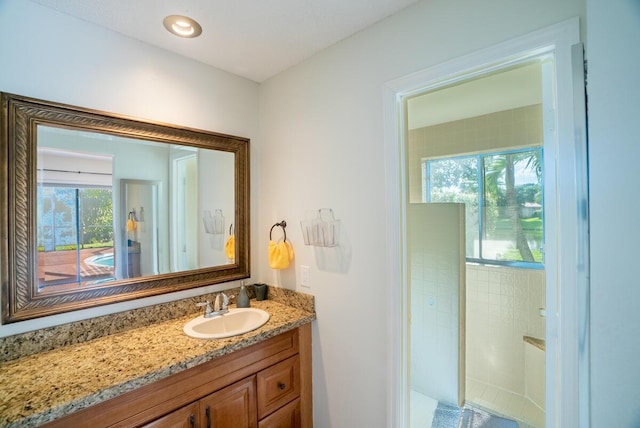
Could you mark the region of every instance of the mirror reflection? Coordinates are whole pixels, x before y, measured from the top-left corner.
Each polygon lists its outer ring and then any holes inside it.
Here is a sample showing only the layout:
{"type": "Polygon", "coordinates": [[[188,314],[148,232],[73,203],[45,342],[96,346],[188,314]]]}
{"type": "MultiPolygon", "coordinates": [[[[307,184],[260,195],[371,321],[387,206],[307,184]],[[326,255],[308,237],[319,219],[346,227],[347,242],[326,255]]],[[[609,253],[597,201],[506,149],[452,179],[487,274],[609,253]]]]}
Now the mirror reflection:
{"type": "Polygon", "coordinates": [[[0,162],[4,171],[0,204],[5,208],[0,213],[0,268],[2,303],[2,324],[247,278],[250,274],[249,197],[249,139],[241,137],[130,118],[125,116],[0,92],[0,162]]]}
{"type": "Polygon", "coordinates": [[[231,235],[236,204],[234,180],[235,154],[231,152],[136,139],[82,130],[74,130],[46,125],[37,125],[37,264],[38,292],[43,293],[99,286],[119,280],[226,265],[234,262],[225,253],[225,244],[231,235]]]}

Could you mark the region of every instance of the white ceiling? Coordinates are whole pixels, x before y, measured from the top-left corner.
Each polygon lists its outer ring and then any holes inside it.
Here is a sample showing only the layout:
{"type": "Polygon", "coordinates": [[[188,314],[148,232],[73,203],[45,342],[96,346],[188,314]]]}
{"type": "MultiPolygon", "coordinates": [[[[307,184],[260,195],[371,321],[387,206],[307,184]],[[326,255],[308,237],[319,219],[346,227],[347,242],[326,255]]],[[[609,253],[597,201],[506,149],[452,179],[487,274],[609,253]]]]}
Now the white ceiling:
{"type": "Polygon", "coordinates": [[[39,4],[96,24],[139,40],[199,61],[257,82],[261,82],[347,37],[418,1],[413,0],[164,0],[30,0],[39,4]],[[194,39],[177,38],[166,31],[162,23],[165,16],[175,14],[188,16],[198,21],[204,29],[202,35],[194,39]]]}
{"type": "Polygon", "coordinates": [[[531,62],[518,65],[512,68],[464,81],[454,85],[426,92],[408,100],[408,128],[413,129],[479,116],[501,111],[542,103],[542,78],[541,59],[535,59],[531,62]]]}

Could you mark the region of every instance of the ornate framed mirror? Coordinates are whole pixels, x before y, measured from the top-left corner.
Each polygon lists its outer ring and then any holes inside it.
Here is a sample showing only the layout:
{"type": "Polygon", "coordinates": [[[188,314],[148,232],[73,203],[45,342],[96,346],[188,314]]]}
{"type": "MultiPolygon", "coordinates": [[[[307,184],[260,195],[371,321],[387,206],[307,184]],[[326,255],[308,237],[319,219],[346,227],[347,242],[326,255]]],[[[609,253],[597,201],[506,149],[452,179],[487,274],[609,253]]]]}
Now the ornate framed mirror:
{"type": "Polygon", "coordinates": [[[250,276],[249,195],[249,139],[136,119],[120,115],[10,94],[2,93],[0,152],[2,171],[2,193],[0,199],[0,272],[2,283],[2,322],[7,323],[244,278],[250,276]]]}

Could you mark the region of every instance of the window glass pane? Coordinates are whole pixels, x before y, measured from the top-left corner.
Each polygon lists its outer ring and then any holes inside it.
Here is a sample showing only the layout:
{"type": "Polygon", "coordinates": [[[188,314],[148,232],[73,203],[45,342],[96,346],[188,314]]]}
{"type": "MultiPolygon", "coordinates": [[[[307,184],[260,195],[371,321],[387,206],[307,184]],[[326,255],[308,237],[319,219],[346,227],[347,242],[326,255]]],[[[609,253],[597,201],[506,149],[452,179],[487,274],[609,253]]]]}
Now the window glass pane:
{"type": "Polygon", "coordinates": [[[456,202],[465,204],[466,226],[466,257],[479,258],[478,195],[478,156],[445,159],[427,161],[427,179],[428,197],[426,202],[456,202]]]}
{"type": "Polygon", "coordinates": [[[39,246],[45,251],[50,251],[75,249],[77,239],[76,230],[75,189],[71,188],[38,187],[38,224],[41,228],[38,232],[39,246]]]}
{"type": "Polygon", "coordinates": [[[85,188],[39,185],[37,191],[38,253],[37,257],[39,286],[61,286],[82,283],[89,284],[85,281],[102,281],[114,278],[113,216],[112,199],[112,190],[105,188],[85,188]]]}
{"type": "Polygon", "coordinates": [[[426,161],[423,165],[424,189],[423,202],[456,202],[465,204],[466,220],[466,258],[487,261],[543,263],[544,259],[543,244],[543,227],[542,148],[524,151],[470,156],[426,161]],[[483,210],[480,216],[479,207],[483,210]]]}
{"type": "Polygon", "coordinates": [[[542,245],[543,224],[541,150],[537,149],[531,151],[482,156],[484,182],[483,197],[483,217],[482,258],[487,259],[511,261],[543,262],[542,245]]]}
{"type": "Polygon", "coordinates": [[[114,276],[113,220],[112,195],[112,189],[81,188],[79,192],[80,232],[81,269],[82,280],[89,280],[99,278],[110,277],[114,276]]]}

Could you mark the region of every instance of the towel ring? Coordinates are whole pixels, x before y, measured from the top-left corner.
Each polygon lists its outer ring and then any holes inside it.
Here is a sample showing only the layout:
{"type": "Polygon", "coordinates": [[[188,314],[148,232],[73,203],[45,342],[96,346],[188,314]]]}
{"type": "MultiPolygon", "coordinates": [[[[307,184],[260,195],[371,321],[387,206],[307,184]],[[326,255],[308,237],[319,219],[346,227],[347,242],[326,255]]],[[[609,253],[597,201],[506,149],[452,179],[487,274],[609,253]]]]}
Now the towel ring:
{"type": "Polygon", "coordinates": [[[269,239],[272,240],[272,232],[274,227],[278,226],[282,228],[284,235],[284,242],[286,242],[286,229],[285,229],[287,225],[285,220],[282,221],[278,223],[276,223],[271,227],[270,232],[269,239]]]}

